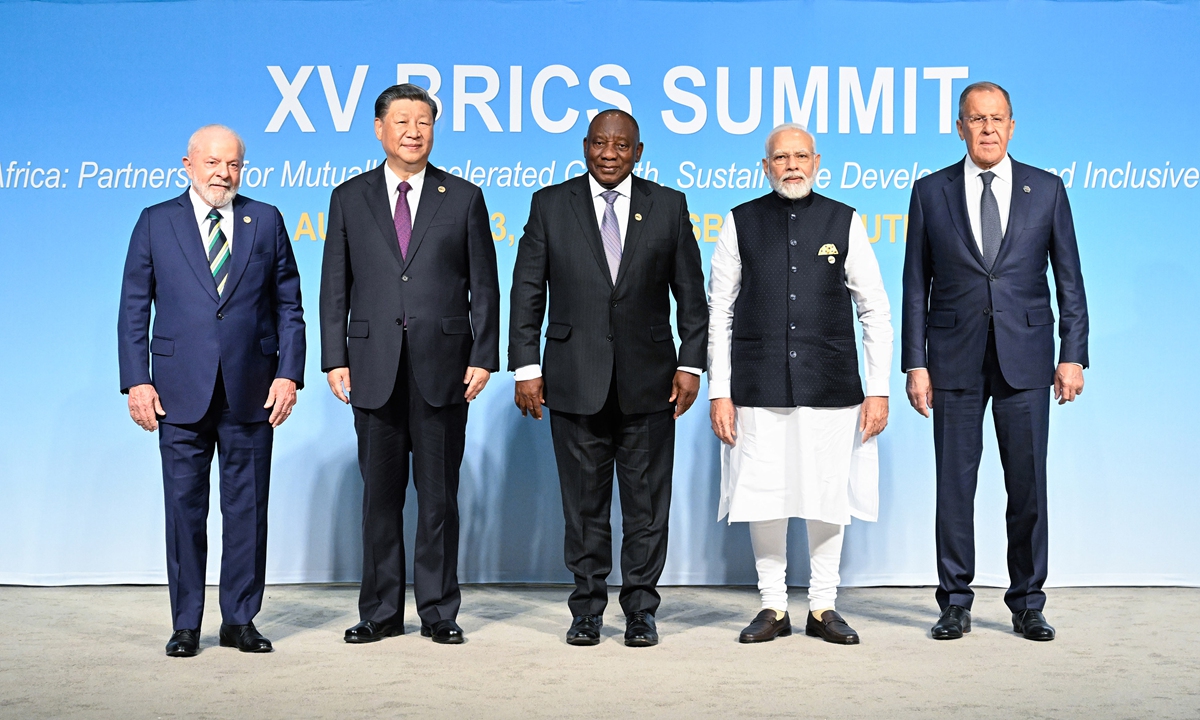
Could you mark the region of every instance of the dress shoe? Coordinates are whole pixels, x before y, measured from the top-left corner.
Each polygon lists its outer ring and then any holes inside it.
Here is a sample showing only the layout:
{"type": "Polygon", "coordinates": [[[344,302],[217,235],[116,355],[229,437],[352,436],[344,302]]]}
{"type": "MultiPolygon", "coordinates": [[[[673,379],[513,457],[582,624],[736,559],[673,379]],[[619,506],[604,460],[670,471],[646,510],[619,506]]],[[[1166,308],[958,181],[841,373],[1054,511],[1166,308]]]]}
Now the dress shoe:
{"type": "Polygon", "coordinates": [[[403,624],[391,625],[383,624],[372,621],[363,621],[345,631],[345,643],[358,644],[376,642],[384,638],[404,634],[403,624]]]}
{"type": "Polygon", "coordinates": [[[624,638],[625,645],[631,647],[648,647],[657,645],[659,640],[654,617],[651,613],[644,611],[635,611],[627,616],[627,626],[624,638]]]}
{"type": "Polygon", "coordinates": [[[1022,634],[1024,638],[1035,641],[1052,641],[1055,637],[1055,629],[1049,624],[1041,611],[1033,609],[1027,609],[1014,613],[1012,617],[1014,632],[1022,634]]]}
{"type": "Polygon", "coordinates": [[[825,610],[818,619],[812,612],[808,613],[806,624],[806,635],[813,637],[819,637],[827,642],[836,644],[851,645],[859,644],[860,640],[859,636],[844,620],[835,610],[825,610]]]}
{"type": "Polygon", "coordinates": [[[757,643],[770,641],[778,637],[786,637],[792,635],[792,628],[789,615],[785,612],[782,618],[777,618],[777,612],[773,609],[763,609],[746,628],[742,630],[739,639],[739,643],[757,643]]]}
{"type": "Polygon", "coordinates": [[[573,623],[566,634],[566,642],[571,645],[584,646],[590,646],[597,645],[600,641],[600,632],[603,622],[601,615],[582,615],[573,617],[573,623]]]}
{"type": "Polygon", "coordinates": [[[441,644],[461,644],[465,641],[465,637],[460,626],[453,619],[444,619],[436,622],[431,626],[422,624],[420,632],[421,636],[431,638],[433,642],[441,644]]]}
{"type": "Polygon", "coordinates": [[[166,655],[172,657],[192,657],[198,654],[199,648],[199,629],[183,629],[181,630],[175,630],[166,646],[166,655]]]}
{"type": "Polygon", "coordinates": [[[219,634],[219,642],[222,647],[236,647],[239,651],[249,653],[268,653],[273,651],[272,642],[258,632],[253,623],[251,622],[244,625],[229,625],[222,623],[219,634]]]}
{"type": "Polygon", "coordinates": [[[971,630],[970,611],[959,605],[949,605],[942,613],[937,623],[931,629],[932,638],[936,640],[947,640],[960,638],[971,630]]]}

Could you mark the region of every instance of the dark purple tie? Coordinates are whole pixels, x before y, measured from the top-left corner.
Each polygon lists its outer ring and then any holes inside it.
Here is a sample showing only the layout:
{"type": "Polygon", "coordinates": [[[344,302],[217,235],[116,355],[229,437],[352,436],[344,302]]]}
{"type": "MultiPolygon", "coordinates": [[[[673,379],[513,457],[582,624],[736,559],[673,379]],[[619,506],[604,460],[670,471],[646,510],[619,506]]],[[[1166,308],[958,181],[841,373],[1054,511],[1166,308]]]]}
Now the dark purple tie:
{"type": "Polygon", "coordinates": [[[394,223],[402,258],[407,259],[407,254],[412,233],[412,223],[410,209],[407,199],[407,192],[411,189],[411,185],[406,181],[402,181],[398,187],[399,195],[395,204],[394,223]]]}

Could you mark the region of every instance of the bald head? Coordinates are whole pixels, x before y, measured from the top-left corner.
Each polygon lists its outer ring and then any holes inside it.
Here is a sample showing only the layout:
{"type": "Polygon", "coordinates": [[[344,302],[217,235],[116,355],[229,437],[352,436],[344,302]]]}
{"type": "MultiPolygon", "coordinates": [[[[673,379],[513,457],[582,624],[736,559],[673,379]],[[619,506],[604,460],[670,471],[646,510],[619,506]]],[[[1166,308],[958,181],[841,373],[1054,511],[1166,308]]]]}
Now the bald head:
{"type": "Polygon", "coordinates": [[[187,147],[187,156],[192,157],[203,142],[226,141],[232,140],[238,147],[238,153],[239,159],[244,159],[245,149],[244,142],[236,132],[227,126],[219,124],[209,124],[196,130],[189,139],[187,147]]]}

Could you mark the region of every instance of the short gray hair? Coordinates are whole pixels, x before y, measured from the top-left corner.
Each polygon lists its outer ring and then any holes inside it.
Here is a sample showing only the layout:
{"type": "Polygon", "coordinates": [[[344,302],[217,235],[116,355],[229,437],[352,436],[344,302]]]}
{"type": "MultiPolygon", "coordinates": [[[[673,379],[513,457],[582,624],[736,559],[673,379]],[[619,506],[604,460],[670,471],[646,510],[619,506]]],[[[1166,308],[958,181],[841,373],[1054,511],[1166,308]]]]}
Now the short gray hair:
{"type": "Polygon", "coordinates": [[[813,152],[816,153],[816,142],[815,137],[807,129],[804,125],[792,122],[790,123],[785,123],[775,126],[769,133],[766,139],[764,147],[765,153],[764,157],[769,158],[771,154],[771,144],[774,137],[778,134],[787,131],[802,131],[812,139],[813,148],[813,152]]]}
{"type": "Polygon", "coordinates": [[[245,144],[239,134],[231,128],[222,124],[208,124],[197,129],[190,137],[187,146],[187,156],[191,157],[196,149],[199,141],[199,137],[204,133],[211,130],[221,130],[230,134],[237,140],[239,148],[239,155],[243,160],[245,156],[245,144]]]}
{"type": "Polygon", "coordinates": [[[976,91],[991,91],[1000,92],[1004,98],[1008,107],[1008,112],[1011,120],[1013,113],[1012,105],[1009,93],[1002,87],[995,83],[987,81],[980,81],[969,85],[964,89],[960,95],[959,101],[958,118],[960,120],[964,119],[966,106],[969,95],[976,91]]]}

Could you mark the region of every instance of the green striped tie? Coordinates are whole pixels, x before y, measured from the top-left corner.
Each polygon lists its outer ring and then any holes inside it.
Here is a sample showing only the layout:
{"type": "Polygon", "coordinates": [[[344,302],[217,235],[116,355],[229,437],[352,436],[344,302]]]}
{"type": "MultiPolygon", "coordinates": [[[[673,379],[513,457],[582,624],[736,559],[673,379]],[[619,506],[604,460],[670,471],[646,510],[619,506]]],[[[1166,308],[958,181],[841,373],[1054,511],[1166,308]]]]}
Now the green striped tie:
{"type": "Polygon", "coordinates": [[[229,272],[229,263],[231,256],[231,247],[220,226],[221,217],[216,209],[212,209],[207,217],[210,223],[207,241],[207,255],[219,296],[223,295],[229,272]]]}

